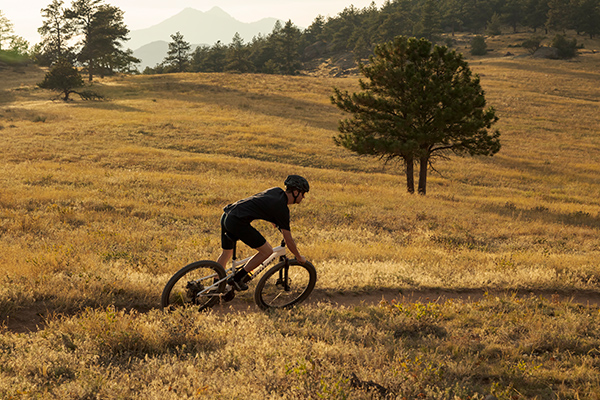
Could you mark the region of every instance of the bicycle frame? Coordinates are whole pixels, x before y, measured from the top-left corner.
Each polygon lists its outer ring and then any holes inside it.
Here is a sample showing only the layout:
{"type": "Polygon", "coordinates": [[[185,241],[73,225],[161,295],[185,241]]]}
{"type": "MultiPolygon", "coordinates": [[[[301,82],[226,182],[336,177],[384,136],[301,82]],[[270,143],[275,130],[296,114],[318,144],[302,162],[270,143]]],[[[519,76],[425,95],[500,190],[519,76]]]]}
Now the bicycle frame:
{"type": "MultiPolygon", "coordinates": [[[[259,274],[270,264],[278,257],[286,257],[286,250],[285,246],[278,246],[273,249],[273,254],[269,257],[255,269],[251,272],[253,277],[259,274]]],[[[228,272],[227,278],[231,276],[236,270],[238,266],[246,264],[252,257],[252,255],[242,260],[233,259],[231,263],[232,266],[225,271],[228,272]]]]}
{"type": "MultiPolygon", "coordinates": [[[[235,260],[235,248],[234,250],[234,257],[231,262],[231,267],[227,269],[225,278],[215,281],[212,285],[197,293],[197,296],[223,296],[228,292],[222,293],[208,293],[213,289],[219,286],[222,282],[227,280],[234,275],[238,267],[247,263],[253,256],[250,256],[241,260],[235,260]]],[[[286,247],[283,245],[273,248],[273,253],[256,268],[252,272],[251,279],[259,275],[263,271],[277,258],[286,258],[286,247]]]]}

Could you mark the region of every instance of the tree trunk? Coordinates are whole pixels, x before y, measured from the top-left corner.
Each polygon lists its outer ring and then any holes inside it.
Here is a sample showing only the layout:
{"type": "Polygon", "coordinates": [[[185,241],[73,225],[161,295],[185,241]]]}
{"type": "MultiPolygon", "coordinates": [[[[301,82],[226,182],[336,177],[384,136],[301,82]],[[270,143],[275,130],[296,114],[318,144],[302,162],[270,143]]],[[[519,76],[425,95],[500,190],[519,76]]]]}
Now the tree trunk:
{"type": "Polygon", "coordinates": [[[90,60],[88,66],[88,70],[89,75],[88,77],[90,83],[93,79],[93,71],[94,65],[93,67],[93,62],[94,61],[90,60]]]}
{"type": "Polygon", "coordinates": [[[426,155],[421,157],[419,162],[420,164],[419,179],[418,188],[418,192],[421,196],[426,194],[427,172],[429,155],[426,155]]]}
{"type": "Polygon", "coordinates": [[[414,163],[412,158],[408,157],[404,159],[406,166],[407,191],[412,194],[414,193],[414,163]]]}

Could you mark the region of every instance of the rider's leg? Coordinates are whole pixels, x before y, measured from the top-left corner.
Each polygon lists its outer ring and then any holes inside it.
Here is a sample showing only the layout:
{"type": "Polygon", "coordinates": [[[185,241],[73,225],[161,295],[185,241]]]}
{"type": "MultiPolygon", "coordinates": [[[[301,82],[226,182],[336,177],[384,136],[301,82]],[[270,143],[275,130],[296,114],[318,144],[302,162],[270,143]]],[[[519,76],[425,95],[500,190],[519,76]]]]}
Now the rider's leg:
{"type": "Polygon", "coordinates": [[[257,252],[246,264],[244,267],[245,271],[249,272],[257,267],[270,256],[273,254],[273,249],[271,245],[266,241],[263,245],[255,249],[257,252]]]}
{"type": "Polygon", "coordinates": [[[231,258],[233,254],[233,250],[231,249],[222,249],[222,254],[218,257],[217,261],[222,267],[226,269],[227,268],[227,264],[231,258]]]}
{"type": "Polygon", "coordinates": [[[233,285],[236,290],[246,290],[249,288],[246,284],[248,273],[254,269],[269,257],[273,253],[273,249],[271,245],[266,241],[263,245],[254,249],[258,251],[246,264],[242,269],[238,270],[234,276],[230,278],[229,283],[233,285]]]}

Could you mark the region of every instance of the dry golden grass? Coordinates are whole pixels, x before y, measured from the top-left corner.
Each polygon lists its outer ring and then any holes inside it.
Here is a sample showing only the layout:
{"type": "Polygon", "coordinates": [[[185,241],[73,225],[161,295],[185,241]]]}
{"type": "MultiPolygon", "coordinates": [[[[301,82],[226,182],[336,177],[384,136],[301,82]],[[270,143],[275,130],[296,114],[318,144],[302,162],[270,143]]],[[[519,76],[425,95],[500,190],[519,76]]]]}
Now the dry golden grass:
{"type": "MultiPolygon", "coordinates": [[[[478,398],[492,392],[499,398],[524,397],[594,398],[600,387],[597,371],[598,308],[552,302],[540,296],[580,292],[599,296],[600,162],[600,54],[590,52],[572,61],[548,61],[516,56],[469,58],[473,70],[480,74],[489,104],[497,108],[503,148],[494,158],[452,158],[436,165],[441,174],[431,173],[427,197],[407,195],[400,167],[356,156],[332,144],[340,114],[328,101],[332,86],[357,90],[356,77],[340,79],[223,74],[187,74],[107,78],[93,85],[108,101],[66,103],[51,100],[52,94],[34,87],[44,73],[31,67],[24,73],[0,70],[0,186],[0,312],[7,327],[0,337],[0,397],[7,398],[286,398],[378,398],[365,382],[372,380],[399,397],[478,398]],[[308,176],[312,189],[305,203],[292,208],[293,230],[302,252],[316,265],[319,275],[316,292],[321,296],[356,295],[387,289],[396,293],[419,290],[533,291],[539,295],[526,299],[488,296],[478,303],[413,304],[345,307],[315,303],[295,311],[266,315],[248,310],[199,315],[193,312],[166,316],[157,311],[160,293],[169,276],[190,261],[215,258],[219,252],[219,218],[223,205],[268,187],[279,185],[290,172],[308,176]],[[10,332],[33,326],[24,319],[46,316],[46,329],[24,335],[10,332]]],[[[494,46],[497,53],[523,38],[502,36],[494,46]]],[[[273,243],[281,240],[268,224],[259,225],[273,243]]],[[[235,301],[251,307],[249,295],[235,301]]]]}
{"type": "Polygon", "coordinates": [[[489,296],[478,302],[415,303],[405,304],[385,303],[369,307],[338,307],[326,304],[270,313],[199,314],[192,310],[170,314],[154,311],[144,314],[109,309],[88,310],[75,317],[51,322],[44,331],[34,335],[5,334],[0,338],[2,369],[0,393],[6,399],[36,398],[55,399],[135,399],[227,398],[242,399],[376,399],[380,398],[483,399],[488,392],[500,399],[597,398],[600,379],[598,368],[600,314],[572,304],[556,303],[536,297],[502,299],[489,296]]]}

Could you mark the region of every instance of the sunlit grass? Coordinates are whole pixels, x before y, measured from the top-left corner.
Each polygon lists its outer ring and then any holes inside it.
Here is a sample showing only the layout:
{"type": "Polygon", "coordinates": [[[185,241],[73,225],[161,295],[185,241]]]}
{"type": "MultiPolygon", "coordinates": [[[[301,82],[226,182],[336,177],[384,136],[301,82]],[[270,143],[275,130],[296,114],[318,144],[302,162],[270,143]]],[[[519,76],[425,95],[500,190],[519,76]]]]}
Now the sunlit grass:
{"type": "MultiPolygon", "coordinates": [[[[110,102],[46,102],[47,93],[24,86],[15,94],[25,93],[28,101],[8,103],[2,115],[13,126],[4,130],[6,141],[2,179],[3,229],[14,237],[5,243],[6,270],[37,276],[42,264],[51,270],[73,268],[47,249],[58,243],[72,247],[67,259],[80,257],[79,266],[96,264],[98,257],[106,263],[125,260],[133,267],[147,263],[149,250],[161,261],[151,261],[160,272],[172,269],[167,260],[177,265],[194,258],[212,258],[217,251],[218,216],[224,204],[269,186],[277,186],[286,174],[298,171],[312,179],[314,189],[305,205],[293,209],[296,233],[316,262],[341,259],[358,263],[368,259],[415,264],[433,262],[451,271],[469,263],[452,253],[462,249],[475,253],[482,268],[503,252],[531,253],[518,264],[527,270],[544,268],[545,263],[534,262],[540,252],[548,252],[555,258],[571,259],[567,247],[597,251],[593,243],[599,219],[598,190],[597,118],[593,102],[596,73],[573,71],[575,62],[528,61],[527,65],[514,60],[492,59],[472,66],[482,77],[489,103],[499,110],[503,149],[496,157],[485,159],[454,159],[437,164],[441,176],[432,172],[430,196],[423,198],[406,195],[400,168],[356,156],[331,144],[339,114],[327,100],[331,86],[356,87],[354,78],[333,80],[296,77],[292,79],[258,75],[185,74],[150,77],[115,78],[100,83],[110,102]],[[110,243],[118,257],[105,256],[111,252],[91,232],[111,232],[110,243]],[[156,250],[142,244],[151,236],[171,243],[156,250]],[[555,84],[562,89],[563,97],[540,89],[555,84]],[[47,246],[32,243],[30,239],[42,237],[47,246]],[[33,122],[32,115],[44,115],[44,122],[33,122]],[[203,243],[193,250],[188,243],[203,243]],[[29,257],[19,257],[25,248],[29,257]],[[584,92],[570,88],[584,86],[584,92]],[[435,260],[420,260],[435,255],[435,260]]],[[[429,283],[435,287],[445,284],[437,279],[429,283]]],[[[559,276],[551,285],[564,286],[559,276]]]]}
{"type": "Polygon", "coordinates": [[[334,398],[469,398],[482,399],[491,392],[497,399],[569,397],[596,398],[599,379],[597,366],[599,313],[570,303],[560,303],[534,296],[523,298],[486,296],[479,302],[412,303],[408,304],[384,302],[377,306],[346,307],[318,304],[289,311],[221,315],[210,313],[199,318],[195,311],[164,314],[153,310],[145,315],[108,308],[85,311],[78,316],[50,322],[44,331],[33,337],[5,333],[2,344],[6,352],[0,353],[5,380],[0,381],[0,393],[5,397],[25,398],[49,388],[43,398],[90,397],[109,399],[141,397],[151,399],[178,399],[183,397],[230,398],[334,398]]]}

